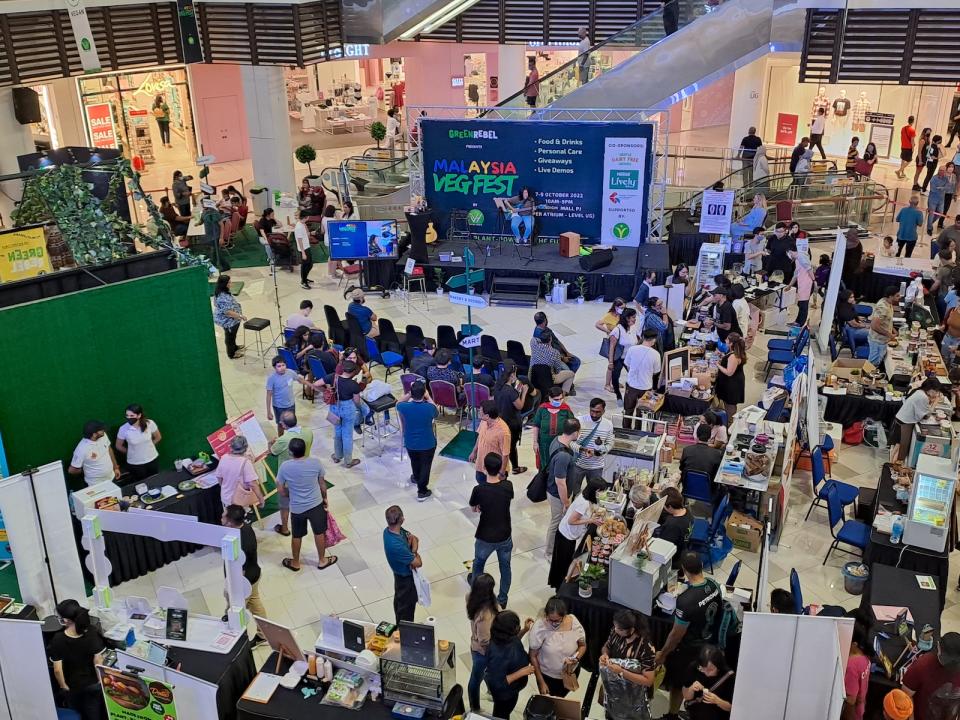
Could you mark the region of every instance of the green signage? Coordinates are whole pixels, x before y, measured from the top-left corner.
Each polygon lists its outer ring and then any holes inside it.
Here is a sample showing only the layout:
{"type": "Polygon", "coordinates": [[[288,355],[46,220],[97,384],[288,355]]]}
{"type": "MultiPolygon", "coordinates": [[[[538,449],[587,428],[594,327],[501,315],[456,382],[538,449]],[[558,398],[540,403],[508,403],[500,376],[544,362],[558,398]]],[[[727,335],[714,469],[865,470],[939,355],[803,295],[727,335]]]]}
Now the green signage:
{"type": "Polygon", "coordinates": [[[625,223],[618,223],[614,225],[613,230],[614,237],[618,239],[624,239],[628,237],[630,233],[630,227],[625,223]]]}
{"type": "Polygon", "coordinates": [[[101,666],[97,667],[107,709],[109,720],[176,720],[177,716],[174,698],[174,688],[169,684],[112,668],[101,666]]]}

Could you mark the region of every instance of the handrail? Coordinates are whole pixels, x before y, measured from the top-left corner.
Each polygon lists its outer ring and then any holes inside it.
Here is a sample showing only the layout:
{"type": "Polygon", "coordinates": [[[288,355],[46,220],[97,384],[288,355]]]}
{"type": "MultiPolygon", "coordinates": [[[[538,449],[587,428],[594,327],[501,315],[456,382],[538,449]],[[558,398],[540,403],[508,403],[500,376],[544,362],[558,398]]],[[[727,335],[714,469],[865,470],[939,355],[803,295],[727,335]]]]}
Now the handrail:
{"type": "MultiPolygon", "coordinates": [[[[580,62],[582,57],[598,51],[613,42],[618,38],[634,31],[650,20],[656,17],[662,17],[666,8],[670,6],[675,6],[679,15],[680,0],[670,0],[656,10],[643,16],[630,25],[589,48],[586,52],[578,54],[575,58],[562,65],[538,80],[541,86],[548,81],[562,73],[571,69],[580,62]]],[[[526,90],[522,89],[498,103],[495,107],[502,107],[515,100],[524,96],[526,90]]],[[[482,115],[490,111],[485,111],[482,115]]]]}

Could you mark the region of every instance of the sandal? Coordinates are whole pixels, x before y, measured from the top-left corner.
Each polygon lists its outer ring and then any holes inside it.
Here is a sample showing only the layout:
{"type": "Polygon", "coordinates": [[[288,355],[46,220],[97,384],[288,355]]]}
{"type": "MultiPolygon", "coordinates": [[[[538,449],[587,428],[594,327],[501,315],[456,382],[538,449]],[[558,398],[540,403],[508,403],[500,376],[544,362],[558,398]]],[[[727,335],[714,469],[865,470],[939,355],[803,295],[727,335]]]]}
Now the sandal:
{"type": "Polygon", "coordinates": [[[330,555],[332,556],[328,556],[328,561],[326,564],[317,566],[319,570],[324,570],[331,566],[336,564],[338,561],[338,557],[334,555],[330,555]]]}
{"type": "Polygon", "coordinates": [[[331,455],[331,458],[334,463],[340,463],[342,459],[343,458],[339,458],[335,455],[331,455]]]}
{"type": "Polygon", "coordinates": [[[358,459],[354,459],[347,463],[344,467],[347,469],[353,468],[357,465],[359,465],[361,461],[358,459]]]}
{"type": "Polygon", "coordinates": [[[282,566],[289,570],[293,572],[299,572],[301,568],[293,566],[293,560],[290,558],[286,558],[282,560],[282,566]]]}
{"type": "Polygon", "coordinates": [[[290,536],[290,531],[288,530],[284,531],[284,530],[280,524],[276,524],[273,528],[275,532],[283,536],[290,536]]]}
{"type": "Polygon", "coordinates": [[[516,474],[514,475],[521,474],[527,472],[528,468],[525,466],[521,466],[517,467],[512,470],[512,474],[516,474]]]}

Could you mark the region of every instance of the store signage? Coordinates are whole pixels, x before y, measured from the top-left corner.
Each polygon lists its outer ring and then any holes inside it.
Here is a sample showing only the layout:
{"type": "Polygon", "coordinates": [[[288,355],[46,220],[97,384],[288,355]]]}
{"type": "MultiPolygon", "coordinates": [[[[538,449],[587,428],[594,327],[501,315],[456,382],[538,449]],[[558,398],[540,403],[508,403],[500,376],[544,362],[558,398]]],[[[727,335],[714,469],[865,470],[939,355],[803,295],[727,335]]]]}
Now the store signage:
{"type": "Polygon", "coordinates": [[[129,109],[128,114],[132,117],[139,117],[146,116],[150,113],[145,109],[129,109]]]}
{"type": "Polygon", "coordinates": [[[794,146],[796,142],[796,136],[799,122],[799,118],[797,114],[778,113],[776,129],[776,143],[780,145],[794,146]]]}
{"type": "Polygon", "coordinates": [[[133,92],[134,96],[141,95],[145,95],[152,98],[159,94],[163,94],[174,86],[171,77],[152,72],[147,74],[140,86],[133,92]]]}
{"type": "Polygon", "coordinates": [[[199,33],[193,0],[177,0],[177,9],[185,64],[204,62],[202,46],[199,39],[199,33]]]}
{"type": "Polygon", "coordinates": [[[603,167],[601,193],[601,242],[617,245],[637,246],[645,224],[645,210],[647,195],[644,178],[648,155],[648,143],[646,137],[605,137],[604,142],[603,167]]]}
{"type": "Polygon", "coordinates": [[[136,674],[98,665],[97,670],[109,720],[176,720],[177,713],[174,695],[176,686],[136,674]]]}
{"type": "Polygon", "coordinates": [[[0,233],[0,282],[9,282],[29,278],[53,271],[46,248],[46,239],[43,227],[37,227],[0,233]]]}
{"type": "Polygon", "coordinates": [[[112,112],[112,105],[108,103],[99,103],[84,106],[91,138],[91,146],[101,148],[117,148],[116,132],[112,112]]]}
{"type": "Polygon", "coordinates": [[[352,58],[365,58],[370,56],[370,44],[348,44],[343,45],[342,49],[338,48],[334,48],[329,51],[330,58],[334,59],[343,57],[352,58]]]}
{"type": "Polygon", "coordinates": [[[474,308],[482,308],[487,307],[487,302],[481,295],[472,295],[465,293],[450,292],[448,296],[450,303],[467,306],[474,308]]]}
{"type": "Polygon", "coordinates": [[[895,120],[895,114],[872,112],[865,112],[865,122],[877,125],[889,126],[893,127],[895,120]]]}
{"type": "Polygon", "coordinates": [[[456,77],[451,77],[451,87],[458,88],[462,88],[464,85],[464,77],[460,76],[456,77]]]}
{"type": "Polygon", "coordinates": [[[87,73],[94,73],[102,70],[86,10],[84,0],[66,0],[66,4],[74,37],[79,53],[82,69],[87,73]]]}
{"type": "Polygon", "coordinates": [[[699,228],[700,233],[725,235],[729,235],[732,218],[735,193],[733,190],[725,191],[711,191],[703,192],[701,216],[699,228]]]}

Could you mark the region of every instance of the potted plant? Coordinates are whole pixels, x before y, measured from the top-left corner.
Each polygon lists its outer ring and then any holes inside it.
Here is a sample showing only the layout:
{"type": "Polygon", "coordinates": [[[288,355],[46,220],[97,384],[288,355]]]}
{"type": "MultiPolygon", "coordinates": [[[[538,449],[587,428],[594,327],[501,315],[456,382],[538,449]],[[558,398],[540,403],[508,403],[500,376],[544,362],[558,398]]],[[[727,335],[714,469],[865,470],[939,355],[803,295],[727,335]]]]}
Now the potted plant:
{"type": "Polygon", "coordinates": [[[574,282],[578,292],[577,303],[581,304],[585,302],[586,283],[585,276],[579,274],[574,282]]]}
{"type": "Polygon", "coordinates": [[[314,179],[318,177],[312,173],[312,167],[311,163],[317,159],[316,150],[310,144],[305,144],[295,149],[295,156],[298,162],[302,164],[306,164],[308,168],[308,178],[314,179]]]}
{"type": "Polygon", "coordinates": [[[584,569],[579,578],[578,582],[582,583],[585,582],[589,583],[592,588],[598,587],[606,574],[606,570],[603,565],[597,564],[589,564],[584,569]]]}
{"type": "Polygon", "coordinates": [[[544,295],[545,299],[549,302],[551,301],[552,281],[552,277],[551,273],[547,272],[542,277],[542,281],[544,285],[544,295]]]}
{"type": "Polygon", "coordinates": [[[590,598],[592,595],[593,587],[591,581],[588,579],[586,579],[582,577],[578,580],[579,596],[583,598],[590,598]]]}
{"type": "Polygon", "coordinates": [[[380,144],[386,137],[387,128],[381,121],[374,121],[370,127],[370,135],[377,145],[377,149],[380,149],[380,144]]]}
{"type": "Polygon", "coordinates": [[[433,268],[434,277],[436,285],[436,293],[441,296],[444,294],[444,276],[442,268],[437,267],[433,268]]]}

